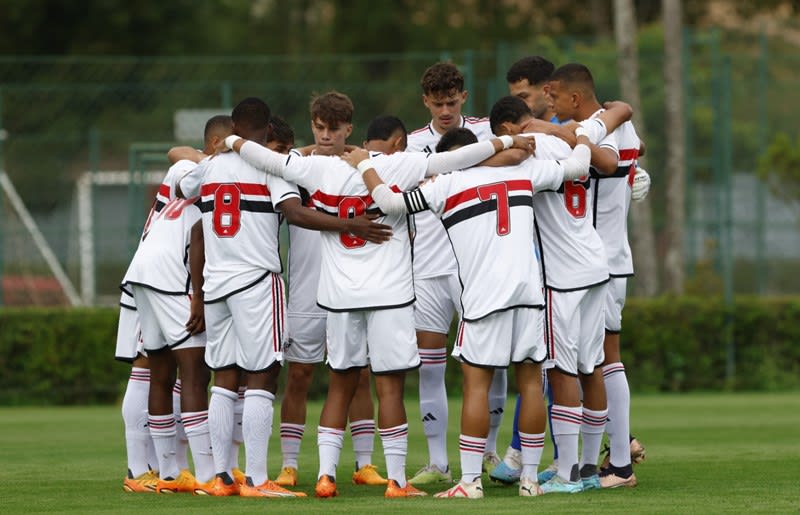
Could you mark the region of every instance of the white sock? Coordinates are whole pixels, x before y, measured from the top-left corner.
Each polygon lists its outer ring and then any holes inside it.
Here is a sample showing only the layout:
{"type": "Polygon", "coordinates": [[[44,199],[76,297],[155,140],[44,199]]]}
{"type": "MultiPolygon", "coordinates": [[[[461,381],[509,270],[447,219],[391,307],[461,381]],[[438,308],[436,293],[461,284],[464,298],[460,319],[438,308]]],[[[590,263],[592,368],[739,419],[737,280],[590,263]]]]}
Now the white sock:
{"type": "Polygon", "coordinates": [[[544,433],[535,434],[525,433],[520,431],[519,434],[521,449],[521,457],[522,467],[521,478],[527,478],[537,482],[538,467],[541,460],[545,436],[544,433]]]}
{"type": "Polygon", "coordinates": [[[237,399],[234,405],[234,417],[233,434],[230,449],[229,461],[231,469],[240,469],[239,462],[240,447],[243,442],[242,421],[244,405],[244,394],[246,390],[246,386],[240,386],[237,393],[238,395],[237,399]]]}
{"type": "Polygon", "coordinates": [[[343,443],[344,435],[344,429],[330,428],[318,426],[318,435],[319,461],[320,465],[318,479],[324,475],[328,475],[335,479],[336,477],[336,471],[343,443]]]}
{"type": "Polygon", "coordinates": [[[406,477],[405,470],[408,441],[408,423],[388,428],[380,428],[379,430],[384,451],[387,469],[387,479],[392,479],[403,489],[406,485],[406,477]]]}
{"type": "Polygon", "coordinates": [[[257,486],[262,484],[268,479],[267,472],[268,444],[272,429],[273,415],[273,405],[274,395],[266,390],[249,389],[245,392],[244,409],[242,423],[246,462],[246,475],[253,481],[253,485],[257,486]]]}
{"type": "Polygon", "coordinates": [[[215,475],[214,468],[214,463],[208,424],[208,410],[196,412],[186,412],[182,414],[183,424],[191,451],[195,469],[195,476],[198,482],[205,483],[212,479],[215,475]]]}
{"type": "MultiPolygon", "coordinates": [[[[148,447],[152,447],[152,442],[148,426],[148,405],[149,383],[150,374],[149,369],[134,367],[131,371],[122,403],[121,411],[125,429],[125,434],[128,468],[131,474],[135,478],[148,471],[148,447]]],[[[157,461],[151,463],[153,468],[157,467],[157,461]]]]}
{"type": "Polygon", "coordinates": [[[593,465],[597,465],[603,434],[605,429],[608,410],[596,411],[588,409],[584,407],[583,410],[581,430],[581,438],[582,444],[581,457],[579,466],[582,468],[585,464],[593,465]]]}
{"type": "Polygon", "coordinates": [[[459,438],[460,456],[462,472],[461,482],[471,483],[480,478],[482,473],[482,465],[486,442],[486,438],[474,437],[461,434],[459,438]]]}
{"type": "Polygon", "coordinates": [[[551,412],[552,429],[558,448],[559,455],[558,462],[558,474],[562,479],[575,482],[578,478],[578,446],[582,415],[582,407],[569,407],[553,404],[551,412]]]}
{"type": "Polygon", "coordinates": [[[282,468],[291,467],[297,469],[298,467],[297,457],[298,457],[305,428],[305,424],[280,423],[280,436],[282,456],[282,468]]]}
{"type": "Polygon", "coordinates": [[[176,432],[174,415],[170,413],[166,415],[148,415],[148,423],[158,459],[159,476],[161,479],[176,478],[180,472],[178,468],[175,456],[175,440],[176,432]]]}
{"type": "Polygon", "coordinates": [[[616,467],[622,467],[630,465],[630,442],[629,438],[630,430],[630,392],[624,366],[621,362],[604,365],[603,370],[604,381],[607,393],[608,417],[606,428],[609,437],[611,462],[616,467]]]}
{"type": "Polygon", "coordinates": [[[420,409],[424,431],[427,441],[429,453],[429,463],[436,466],[443,471],[447,470],[449,463],[447,451],[448,403],[446,391],[445,378],[447,350],[443,349],[419,349],[421,364],[419,371],[419,387],[420,409]]]}
{"type": "Polygon", "coordinates": [[[496,369],[493,377],[488,396],[490,419],[489,431],[485,447],[485,453],[496,452],[497,442],[497,437],[502,423],[504,410],[507,394],[507,377],[506,370],[502,369],[496,369]]]}
{"type": "Polygon", "coordinates": [[[177,379],[172,391],[173,413],[176,424],[176,459],[179,470],[189,469],[188,454],[188,449],[189,443],[183,425],[181,413],[181,380],[177,379]]]}
{"type": "Polygon", "coordinates": [[[232,469],[229,462],[230,448],[230,443],[232,439],[234,418],[234,406],[237,396],[235,392],[216,386],[212,386],[209,404],[208,417],[209,430],[214,461],[215,474],[228,473],[232,479],[232,469]]]}
{"type": "Polygon", "coordinates": [[[372,464],[372,455],[374,447],[375,421],[371,419],[366,419],[350,422],[350,430],[356,462],[356,470],[368,464],[372,464]]]}

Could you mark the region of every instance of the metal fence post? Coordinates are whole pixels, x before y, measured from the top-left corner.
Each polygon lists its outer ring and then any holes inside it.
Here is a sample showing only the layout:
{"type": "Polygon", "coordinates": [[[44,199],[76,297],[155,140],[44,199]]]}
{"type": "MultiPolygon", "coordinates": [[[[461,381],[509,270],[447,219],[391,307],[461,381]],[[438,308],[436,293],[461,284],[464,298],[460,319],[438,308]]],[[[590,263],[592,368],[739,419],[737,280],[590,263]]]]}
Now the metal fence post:
{"type": "MultiPolygon", "coordinates": [[[[766,32],[762,29],[759,40],[758,72],[757,89],[758,93],[757,98],[758,122],[757,142],[759,150],[763,151],[767,147],[768,124],[768,107],[769,91],[767,63],[768,59],[768,43],[766,32]]],[[[766,214],[766,188],[763,180],[758,180],[756,192],[756,290],[759,295],[765,294],[767,275],[768,271],[765,258],[765,252],[767,243],[766,232],[767,227],[765,222],[766,214]]]]}
{"type": "Polygon", "coordinates": [[[684,27],[682,48],[683,56],[684,110],[686,122],[685,127],[685,168],[686,172],[685,185],[686,197],[685,195],[686,223],[685,240],[687,255],[685,266],[686,278],[693,278],[697,259],[697,251],[696,238],[697,226],[696,215],[693,197],[694,187],[694,167],[695,153],[693,141],[694,119],[692,114],[694,97],[691,82],[692,52],[693,34],[688,27],[684,27]]]}
{"type": "Polygon", "coordinates": [[[222,108],[229,109],[233,109],[232,92],[232,86],[231,81],[226,80],[221,83],[221,104],[222,108]]]}
{"type": "MultiPolygon", "coordinates": [[[[0,221],[0,306],[4,305],[4,290],[3,286],[5,275],[4,270],[5,244],[5,215],[0,221]]],[[[5,164],[4,145],[7,135],[6,131],[3,126],[3,118],[2,114],[3,110],[3,89],[0,85],[0,171],[5,171],[5,164]]],[[[5,203],[4,192],[0,192],[0,213],[4,213],[5,203]]]]}

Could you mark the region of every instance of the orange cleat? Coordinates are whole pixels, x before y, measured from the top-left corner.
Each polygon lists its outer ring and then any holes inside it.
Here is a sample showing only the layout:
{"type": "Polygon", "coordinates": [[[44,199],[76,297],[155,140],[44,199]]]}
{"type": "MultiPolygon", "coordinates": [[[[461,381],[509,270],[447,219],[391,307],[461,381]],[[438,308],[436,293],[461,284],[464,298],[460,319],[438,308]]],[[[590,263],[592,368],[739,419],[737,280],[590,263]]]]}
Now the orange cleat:
{"type": "Polygon", "coordinates": [[[388,484],[388,480],[382,477],[378,472],[375,466],[371,464],[368,464],[363,466],[354,473],[352,479],[353,484],[360,485],[368,485],[372,486],[379,485],[384,485],[388,484]]]}
{"type": "Polygon", "coordinates": [[[256,486],[252,486],[249,479],[247,483],[240,488],[240,497],[279,497],[283,498],[302,497],[306,497],[306,494],[302,492],[294,492],[286,489],[278,485],[273,481],[267,479],[263,484],[256,486]]]}
{"type": "Polygon", "coordinates": [[[194,476],[187,470],[182,470],[176,479],[159,479],[157,483],[156,492],[159,493],[193,493],[196,486],[196,481],[194,476]]]}
{"type": "Polygon", "coordinates": [[[232,470],[234,482],[241,487],[241,486],[246,484],[246,475],[238,468],[233,468],[232,470]]]}
{"type": "Polygon", "coordinates": [[[283,467],[280,473],[275,481],[276,484],[283,487],[293,486],[297,486],[298,474],[298,470],[293,467],[283,467]]]}
{"type": "Polygon", "coordinates": [[[419,490],[407,482],[405,486],[401,488],[395,480],[388,480],[387,488],[384,494],[385,498],[418,497],[427,496],[427,493],[419,490]]]}
{"type": "Polygon", "coordinates": [[[324,498],[335,497],[338,495],[335,479],[328,475],[322,475],[318,480],[315,489],[315,493],[316,497],[320,498],[324,498]]]}
{"type": "Polygon", "coordinates": [[[240,487],[225,473],[226,479],[230,482],[226,482],[223,478],[218,475],[208,482],[207,483],[197,484],[194,490],[194,495],[223,496],[235,496],[239,495],[240,487]]]}
{"type": "Polygon", "coordinates": [[[134,479],[129,471],[123,482],[123,490],[132,493],[154,493],[156,490],[157,484],[159,480],[157,473],[151,470],[149,470],[134,479]]]}

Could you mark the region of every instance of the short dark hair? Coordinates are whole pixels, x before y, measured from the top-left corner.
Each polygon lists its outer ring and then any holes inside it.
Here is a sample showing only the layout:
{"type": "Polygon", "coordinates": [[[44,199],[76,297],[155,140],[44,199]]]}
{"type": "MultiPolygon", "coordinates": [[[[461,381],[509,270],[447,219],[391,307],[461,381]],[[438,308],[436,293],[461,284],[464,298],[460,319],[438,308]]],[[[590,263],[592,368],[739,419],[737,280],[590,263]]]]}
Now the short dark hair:
{"type": "Polygon", "coordinates": [[[230,134],[232,131],[232,117],[228,115],[216,115],[207,120],[204,130],[204,141],[208,143],[213,133],[217,132],[230,134]]]}
{"type": "Polygon", "coordinates": [[[534,85],[542,84],[548,80],[556,68],[553,63],[541,56],[527,56],[513,63],[506,74],[506,79],[508,83],[514,83],[526,78],[529,84],[534,85]]]}
{"type": "Polygon", "coordinates": [[[439,62],[427,68],[422,77],[421,82],[422,92],[427,95],[434,94],[443,94],[453,92],[462,92],[464,89],[464,77],[455,65],[449,62],[439,62]]]}
{"type": "Polygon", "coordinates": [[[445,132],[440,139],[435,148],[437,153],[447,151],[456,147],[461,147],[478,142],[477,136],[469,129],[461,127],[454,127],[445,132]]]}
{"type": "Polygon", "coordinates": [[[374,118],[369,124],[366,133],[366,141],[379,140],[387,140],[396,132],[401,130],[404,135],[407,131],[406,128],[402,121],[398,117],[391,115],[385,115],[374,118]]]}
{"type": "Polygon", "coordinates": [[[492,132],[497,134],[502,123],[506,122],[517,123],[526,115],[533,116],[530,109],[524,101],[516,96],[505,96],[498,100],[493,106],[490,113],[490,124],[492,132]]]}
{"type": "Polygon", "coordinates": [[[584,88],[593,93],[595,89],[593,77],[589,69],[585,65],[578,63],[570,63],[562,66],[554,71],[550,78],[551,81],[558,81],[570,85],[584,88]]]}
{"type": "Polygon", "coordinates": [[[271,113],[267,104],[261,99],[254,97],[248,97],[238,103],[234,108],[231,116],[233,123],[237,126],[247,130],[263,130],[268,126],[271,113]]]}
{"type": "Polygon", "coordinates": [[[270,130],[269,135],[269,141],[277,141],[279,142],[294,145],[295,135],[293,129],[283,118],[277,115],[272,115],[270,119],[269,126],[270,130]]]}
{"type": "Polygon", "coordinates": [[[335,126],[341,123],[352,123],[352,119],[354,111],[354,107],[350,98],[346,95],[337,91],[333,90],[323,94],[314,96],[310,104],[310,112],[311,120],[319,119],[330,126],[335,126]]]}

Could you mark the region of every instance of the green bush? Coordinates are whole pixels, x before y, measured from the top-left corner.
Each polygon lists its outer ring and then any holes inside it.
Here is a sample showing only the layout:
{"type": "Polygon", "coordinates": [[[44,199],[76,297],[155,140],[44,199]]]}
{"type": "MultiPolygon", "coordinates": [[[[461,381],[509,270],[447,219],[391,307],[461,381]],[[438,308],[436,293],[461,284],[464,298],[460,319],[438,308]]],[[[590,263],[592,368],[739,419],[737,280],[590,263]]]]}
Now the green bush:
{"type": "MultiPolygon", "coordinates": [[[[655,299],[630,299],[625,307],[621,339],[622,353],[632,392],[711,390],[783,390],[800,388],[800,312],[800,298],[737,297],[732,308],[727,310],[720,297],[662,297],[655,299]],[[726,377],[728,355],[727,334],[732,337],[735,363],[732,380],[726,377]]],[[[0,404],[87,404],[116,402],[122,396],[130,367],[113,359],[118,313],[116,309],[94,309],[0,309],[0,404]]],[[[461,375],[457,364],[450,359],[447,371],[448,392],[456,394],[461,391],[461,375]]],[[[315,397],[323,396],[327,385],[327,372],[320,366],[310,394],[315,397]]],[[[411,373],[407,381],[407,393],[416,396],[418,375],[411,373]]],[[[514,390],[513,373],[509,378],[509,388],[514,390]]]]}

